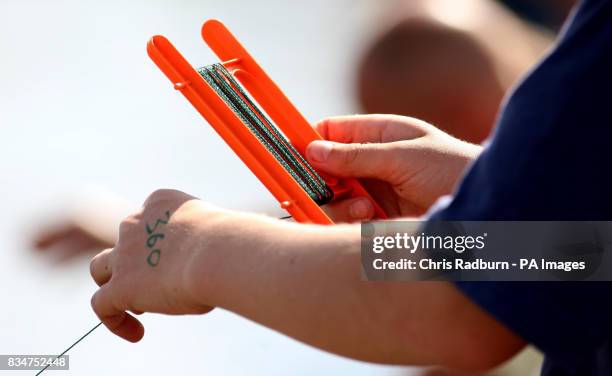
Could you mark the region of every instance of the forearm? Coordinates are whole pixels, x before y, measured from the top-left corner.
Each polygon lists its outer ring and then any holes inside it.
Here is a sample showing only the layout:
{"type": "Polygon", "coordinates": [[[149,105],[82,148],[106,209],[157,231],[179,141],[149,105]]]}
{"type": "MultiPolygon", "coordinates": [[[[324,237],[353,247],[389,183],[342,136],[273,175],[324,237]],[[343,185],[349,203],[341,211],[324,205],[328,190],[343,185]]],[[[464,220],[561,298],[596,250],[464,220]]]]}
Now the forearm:
{"type": "Polygon", "coordinates": [[[497,335],[499,331],[482,332],[482,324],[493,320],[471,304],[448,283],[378,283],[362,281],[360,273],[360,234],[358,226],[310,226],[276,222],[272,226],[267,219],[249,217],[244,223],[234,223],[236,237],[229,238],[213,252],[207,251],[195,258],[193,268],[199,271],[193,285],[197,295],[204,298],[203,303],[224,308],[322,349],[361,360],[398,364],[440,364],[462,368],[480,368],[483,354],[478,354],[484,337],[497,335]],[[241,239],[252,241],[245,245],[241,239]]]}

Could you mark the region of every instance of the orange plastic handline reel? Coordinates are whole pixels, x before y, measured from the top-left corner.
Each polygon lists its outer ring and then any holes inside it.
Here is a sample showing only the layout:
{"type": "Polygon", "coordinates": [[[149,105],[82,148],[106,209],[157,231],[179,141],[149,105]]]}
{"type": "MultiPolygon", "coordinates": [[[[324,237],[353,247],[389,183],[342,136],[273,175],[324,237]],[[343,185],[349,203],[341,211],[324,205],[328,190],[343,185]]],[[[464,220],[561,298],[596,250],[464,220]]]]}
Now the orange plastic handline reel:
{"type": "MultiPolygon", "coordinates": [[[[183,57],[164,36],[153,36],[146,47],[150,57],[175,86],[192,104],[266,187],[286,210],[299,222],[322,224],[332,224],[333,222],[244,124],[190,64],[183,57]]],[[[270,78],[222,23],[216,20],[210,20],[205,22],[202,28],[202,37],[225,66],[247,91],[298,151],[303,155],[308,144],[312,141],[322,139],[270,78]]],[[[354,197],[368,197],[374,205],[376,218],[383,219],[387,216],[356,179],[337,179],[322,175],[327,184],[334,191],[334,199],[354,197]]]]}

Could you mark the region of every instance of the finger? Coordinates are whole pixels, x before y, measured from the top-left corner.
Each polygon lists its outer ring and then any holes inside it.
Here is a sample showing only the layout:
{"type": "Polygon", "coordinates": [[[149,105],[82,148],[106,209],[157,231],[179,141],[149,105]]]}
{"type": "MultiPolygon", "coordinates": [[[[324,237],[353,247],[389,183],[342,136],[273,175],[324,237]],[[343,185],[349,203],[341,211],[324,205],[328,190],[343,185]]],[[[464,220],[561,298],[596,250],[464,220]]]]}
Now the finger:
{"type": "Polygon", "coordinates": [[[350,199],[330,203],[322,207],[326,214],[336,223],[346,223],[370,220],[374,215],[374,208],[369,199],[361,197],[350,199]]]}
{"type": "Polygon", "coordinates": [[[392,179],[394,174],[397,160],[401,159],[396,148],[388,144],[364,144],[354,143],[348,144],[326,141],[313,141],[308,146],[306,150],[306,156],[309,162],[317,169],[337,177],[352,177],[373,178],[387,181],[392,183],[392,179]]]}
{"type": "Polygon", "coordinates": [[[113,249],[106,249],[98,254],[91,260],[90,265],[90,273],[92,277],[98,286],[102,286],[109,281],[112,275],[112,271],[110,263],[110,256],[113,249]]]}
{"type": "Polygon", "coordinates": [[[144,328],[138,320],[117,306],[115,297],[113,296],[114,291],[108,283],[99,289],[92,297],[91,304],[94,311],[105,326],[113,333],[130,342],[138,342],[144,335],[144,328]]]}
{"type": "Polygon", "coordinates": [[[361,115],[330,117],[319,122],[315,125],[315,129],[324,139],[337,142],[346,143],[380,143],[414,139],[425,135],[428,124],[417,119],[394,115],[361,115]]]}
{"type": "Polygon", "coordinates": [[[34,245],[37,249],[41,250],[53,247],[57,244],[62,242],[67,238],[71,236],[74,230],[74,226],[70,225],[60,228],[53,229],[40,234],[34,239],[34,245]]]}

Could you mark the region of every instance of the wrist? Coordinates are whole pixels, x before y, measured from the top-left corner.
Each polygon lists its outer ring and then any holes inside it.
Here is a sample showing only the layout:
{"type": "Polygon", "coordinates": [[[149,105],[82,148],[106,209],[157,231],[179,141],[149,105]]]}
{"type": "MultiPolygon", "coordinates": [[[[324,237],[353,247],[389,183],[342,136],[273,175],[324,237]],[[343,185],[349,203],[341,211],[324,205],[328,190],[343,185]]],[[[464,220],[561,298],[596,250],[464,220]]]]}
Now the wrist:
{"type": "Polygon", "coordinates": [[[183,282],[187,296],[189,301],[198,306],[216,306],[220,300],[218,295],[223,294],[224,281],[232,277],[230,265],[242,262],[242,256],[257,250],[268,248],[272,244],[278,244],[280,236],[283,232],[278,229],[279,221],[259,215],[216,208],[215,212],[211,215],[209,211],[202,215],[203,219],[195,226],[189,244],[191,250],[190,259],[186,261],[183,282]]]}
{"type": "MultiPolygon", "coordinates": [[[[233,212],[210,225],[204,232],[209,234],[209,238],[203,240],[190,267],[188,283],[193,301],[202,306],[215,306],[240,313],[246,305],[258,305],[263,296],[272,295],[284,284],[295,278],[300,278],[304,270],[315,269],[322,271],[333,264],[335,258],[359,259],[360,230],[357,225],[342,225],[330,226],[308,225],[285,222],[259,215],[233,212]]],[[[352,278],[360,278],[359,261],[351,268],[352,278]]]]}

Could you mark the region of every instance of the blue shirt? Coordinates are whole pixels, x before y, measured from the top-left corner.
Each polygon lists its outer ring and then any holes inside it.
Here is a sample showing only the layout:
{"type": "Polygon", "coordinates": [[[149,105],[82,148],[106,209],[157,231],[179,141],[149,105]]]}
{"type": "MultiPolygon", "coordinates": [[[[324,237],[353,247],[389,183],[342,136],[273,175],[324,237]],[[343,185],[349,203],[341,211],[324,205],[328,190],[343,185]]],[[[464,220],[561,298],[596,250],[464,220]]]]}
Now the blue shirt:
{"type": "MultiPolygon", "coordinates": [[[[612,0],[584,0],[564,29],[556,47],[517,87],[506,103],[489,144],[467,173],[452,200],[433,209],[430,220],[612,220],[612,0]]],[[[566,282],[551,283],[503,282],[464,282],[456,284],[466,295],[526,340],[540,348],[546,354],[542,375],[612,375],[612,283],[566,282]]]]}

